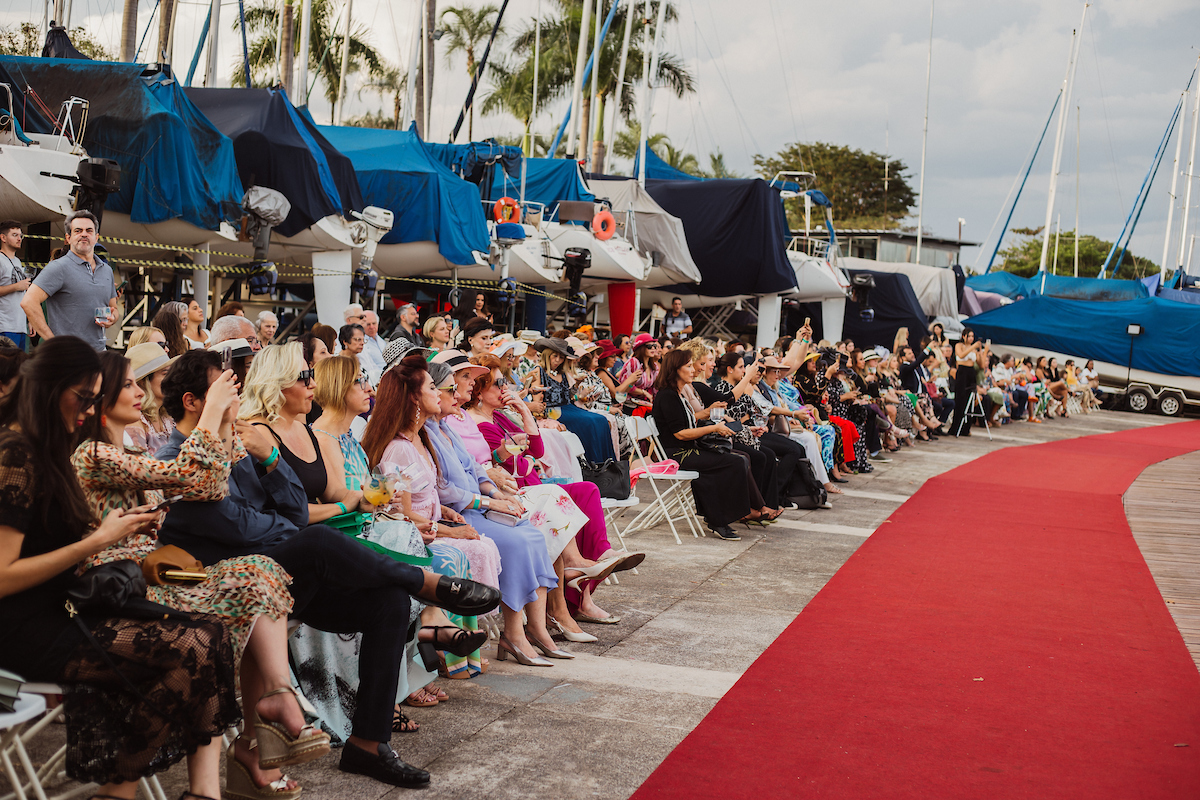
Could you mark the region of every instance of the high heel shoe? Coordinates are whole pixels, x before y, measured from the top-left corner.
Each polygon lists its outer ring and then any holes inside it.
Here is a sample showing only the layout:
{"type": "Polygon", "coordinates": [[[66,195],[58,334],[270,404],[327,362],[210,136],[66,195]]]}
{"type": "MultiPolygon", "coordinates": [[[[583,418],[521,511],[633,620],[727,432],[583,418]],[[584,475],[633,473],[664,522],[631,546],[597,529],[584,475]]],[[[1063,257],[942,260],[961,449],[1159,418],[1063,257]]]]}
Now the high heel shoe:
{"type": "MultiPolygon", "coordinates": [[[[286,775],[260,788],[254,782],[249,771],[235,756],[235,743],[231,743],[226,752],[226,784],[223,796],[237,800],[296,800],[302,793],[302,788],[298,786],[292,789],[286,788],[290,778],[286,775]]],[[[250,740],[251,749],[255,748],[255,740],[250,740]]]]}
{"type": "Polygon", "coordinates": [[[573,653],[560,649],[552,649],[547,647],[535,639],[529,639],[530,643],[548,658],[552,658],[568,660],[576,657],[573,653]]]}
{"type": "Polygon", "coordinates": [[[496,645],[497,653],[497,660],[505,661],[510,654],[520,665],[527,666],[549,667],[553,666],[552,662],[540,657],[529,657],[502,637],[498,640],[496,645]]]}
{"type": "Polygon", "coordinates": [[[580,575],[567,581],[566,585],[570,588],[580,591],[580,582],[587,580],[602,581],[610,575],[623,560],[619,557],[615,557],[600,561],[586,568],[569,567],[573,571],[581,573],[580,575]]]}
{"type": "MultiPolygon", "coordinates": [[[[303,764],[321,757],[330,752],[330,736],[312,725],[305,725],[294,738],[290,735],[283,724],[277,722],[265,721],[260,719],[254,723],[259,753],[259,764],[262,769],[266,769],[303,764]]],[[[264,693],[261,698],[288,693],[295,695],[295,689],[289,685],[264,693]]]]}
{"type": "Polygon", "coordinates": [[[569,641],[575,643],[590,643],[599,641],[596,636],[583,632],[576,632],[568,630],[552,616],[548,616],[548,626],[552,632],[556,632],[560,634],[569,641]]]}

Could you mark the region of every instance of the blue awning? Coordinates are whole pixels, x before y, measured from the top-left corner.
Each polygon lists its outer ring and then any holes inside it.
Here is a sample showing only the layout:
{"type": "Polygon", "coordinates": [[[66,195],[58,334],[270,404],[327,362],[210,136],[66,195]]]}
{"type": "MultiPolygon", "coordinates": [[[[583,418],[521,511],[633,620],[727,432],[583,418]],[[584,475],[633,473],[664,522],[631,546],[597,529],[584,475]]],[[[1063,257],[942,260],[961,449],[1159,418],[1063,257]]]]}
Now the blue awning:
{"type": "Polygon", "coordinates": [[[521,166],[523,155],[520,147],[500,145],[493,140],[456,144],[426,143],[426,147],[432,156],[463,178],[477,184],[481,181],[484,166],[498,162],[505,173],[519,181],[521,166]]]}

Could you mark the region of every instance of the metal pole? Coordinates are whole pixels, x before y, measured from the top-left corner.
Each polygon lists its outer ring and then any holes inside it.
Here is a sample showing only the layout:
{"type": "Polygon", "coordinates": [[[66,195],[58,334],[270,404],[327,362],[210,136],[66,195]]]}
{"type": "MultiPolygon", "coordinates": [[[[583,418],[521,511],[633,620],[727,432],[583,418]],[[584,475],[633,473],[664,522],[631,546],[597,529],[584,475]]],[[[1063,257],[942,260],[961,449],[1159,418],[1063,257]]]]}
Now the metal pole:
{"type": "Polygon", "coordinates": [[[639,115],[640,131],[637,157],[639,162],[638,179],[640,185],[644,190],[646,179],[646,151],[649,126],[649,86],[650,82],[649,61],[649,55],[651,46],[650,37],[650,0],[645,0],[644,25],[643,64],[643,74],[641,107],[639,115]]]}
{"type": "Polygon", "coordinates": [[[1197,139],[1198,119],[1200,119],[1200,90],[1198,90],[1193,108],[1190,150],[1187,168],[1185,173],[1186,187],[1184,194],[1184,199],[1179,250],[1177,256],[1177,269],[1182,267],[1184,263],[1184,246],[1186,241],[1194,173],[1195,156],[1197,139]]]}
{"type": "Polygon", "coordinates": [[[1077,105],[1077,130],[1076,153],[1076,207],[1074,237],[1074,277],[1079,277],[1079,247],[1080,225],[1080,127],[1081,113],[1080,106],[1077,105]]]}
{"type": "MultiPolygon", "coordinates": [[[[1173,215],[1178,198],[1176,190],[1179,172],[1179,165],[1181,157],[1181,150],[1184,137],[1183,126],[1181,125],[1178,133],[1177,144],[1172,171],[1172,181],[1169,196],[1170,200],[1164,240],[1163,255],[1160,264],[1160,287],[1165,279],[1170,242],[1172,234],[1173,215]]],[[[1181,107],[1186,108],[1189,93],[1186,89],[1182,94],[1181,107]]]]}
{"type": "Polygon", "coordinates": [[[406,131],[415,119],[416,78],[420,51],[420,36],[423,26],[422,21],[424,17],[424,0],[415,0],[417,15],[412,33],[406,93],[403,110],[404,113],[402,127],[406,131]]]}
{"type": "Polygon", "coordinates": [[[343,37],[336,108],[334,120],[334,125],[342,125],[343,117],[350,48],[352,0],[347,0],[345,8],[345,25],[343,37]]]}
{"type": "Polygon", "coordinates": [[[1057,190],[1057,182],[1060,169],[1067,112],[1068,113],[1079,46],[1081,42],[1084,22],[1089,5],[1085,3],[1079,29],[1074,31],[1063,86],[1063,103],[1059,113],[1059,123],[1057,129],[1055,150],[1053,160],[1044,229],[1043,244],[1038,271],[1045,271],[1048,255],[1050,226],[1052,221],[1057,190]]]}
{"type": "Polygon", "coordinates": [[[934,0],[930,2],[930,29],[927,59],[926,93],[921,155],[921,172],[919,181],[917,238],[916,253],[916,263],[920,264],[923,239],[923,211],[924,187],[926,168],[926,151],[928,127],[930,91],[931,68],[934,24],[934,0]]]}
{"type": "Polygon", "coordinates": [[[297,63],[296,79],[292,87],[291,98],[293,105],[305,105],[307,101],[308,71],[309,55],[311,44],[311,32],[312,0],[303,0],[299,52],[297,63]]]}
{"type": "Polygon", "coordinates": [[[581,118],[581,131],[587,142],[584,158],[586,171],[591,171],[593,152],[596,132],[600,129],[599,122],[600,116],[597,105],[599,64],[601,39],[601,28],[603,5],[603,0],[599,1],[594,17],[595,20],[589,105],[589,130],[582,130],[582,114],[581,118]]]}
{"type": "Polygon", "coordinates": [[[535,154],[536,144],[536,124],[540,63],[540,34],[541,12],[541,0],[538,0],[535,24],[535,35],[533,93],[531,107],[530,120],[526,130],[526,136],[528,143],[528,148],[522,160],[522,166],[520,192],[520,201],[523,207],[525,200],[527,172],[527,160],[535,154]]]}
{"type": "Polygon", "coordinates": [[[568,151],[578,160],[579,139],[577,133],[579,126],[580,113],[582,98],[582,78],[587,52],[588,31],[593,4],[592,0],[584,0],[584,4],[581,19],[573,86],[572,97],[570,129],[568,137],[568,151]]]}
{"type": "Polygon", "coordinates": [[[430,126],[431,112],[430,107],[432,96],[432,60],[431,56],[432,44],[432,32],[428,13],[422,13],[422,61],[423,65],[422,80],[423,112],[422,138],[426,141],[431,141],[430,126]]]}
{"type": "Polygon", "coordinates": [[[218,55],[219,32],[221,27],[220,18],[220,12],[221,0],[212,0],[210,8],[211,20],[209,28],[209,48],[204,86],[211,88],[217,86],[218,55]]]}
{"type": "Polygon", "coordinates": [[[1061,231],[1061,213],[1059,213],[1056,224],[1054,257],[1052,268],[1052,274],[1057,274],[1057,263],[1059,248],[1059,239],[1061,231]]]}
{"type": "Polygon", "coordinates": [[[627,17],[618,72],[618,78],[614,95],[612,120],[606,136],[605,153],[605,163],[598,166],[598,171],[607,173],[607,163],[611,158],[612,151],[615,141],[615,133],[622,97],[626,72],[628,51],[631,39],[632,28],[637,6],[636,0],[633,0],[627,10],[627,17]]]}

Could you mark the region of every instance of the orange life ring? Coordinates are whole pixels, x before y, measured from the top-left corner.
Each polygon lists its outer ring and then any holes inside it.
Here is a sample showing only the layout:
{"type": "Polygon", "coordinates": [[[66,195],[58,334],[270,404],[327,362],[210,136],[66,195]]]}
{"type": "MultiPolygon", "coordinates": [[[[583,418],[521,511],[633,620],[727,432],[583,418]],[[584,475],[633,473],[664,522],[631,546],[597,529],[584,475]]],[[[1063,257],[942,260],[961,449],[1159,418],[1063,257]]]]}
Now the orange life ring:
{"type": "Polygon", "coordinates": [[[610,211],[603,209],[595,215],[592,221],[592,228],[595,238],[602,241],[606,241],[612,238],[616,231],[616,226],[615,219],[610,211]]]}
{"type": "Polygon", "coordinates": [[[518,202],[513,198],[505,196],[496,201],[493,208],[493,216],[495,221],[502,223],[506,222],[521,223],[521,210],[518,202]]]}

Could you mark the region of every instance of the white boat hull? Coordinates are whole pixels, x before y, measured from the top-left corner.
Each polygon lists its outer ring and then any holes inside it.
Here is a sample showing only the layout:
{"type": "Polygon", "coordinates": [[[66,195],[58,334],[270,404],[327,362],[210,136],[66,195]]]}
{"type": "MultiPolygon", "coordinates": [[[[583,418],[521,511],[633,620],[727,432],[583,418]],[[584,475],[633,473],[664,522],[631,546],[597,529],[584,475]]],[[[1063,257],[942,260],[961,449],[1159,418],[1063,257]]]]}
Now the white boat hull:
{"type": "Polygon", "coordinates": [[[551,222],[545,222],[543,228],[560,252],[572,247],[585,248],[591,252],[592,260],[591,266],[585,274],[585,279],[615,281],[630,280],[646,282],[648,263],[629,242],[618,236],[605,240],[596,239],[592,232],[581,226],[551,222]]]}
{"type": "Polygon", "coordinates": [[[71,192],[75,185],[71,180],[43,175],[43,171],[53,175],[74,176],[82,156],[77,152],[70,152],[65,144],[60,151],[53,148],[64,140],[60,137],[45,137],[29,136],[38,143],[34,145],[4,143],[0,148],[0,218],[17,220],[27,224],[40,223],[62,218],[72,210],[71,192]]]}

